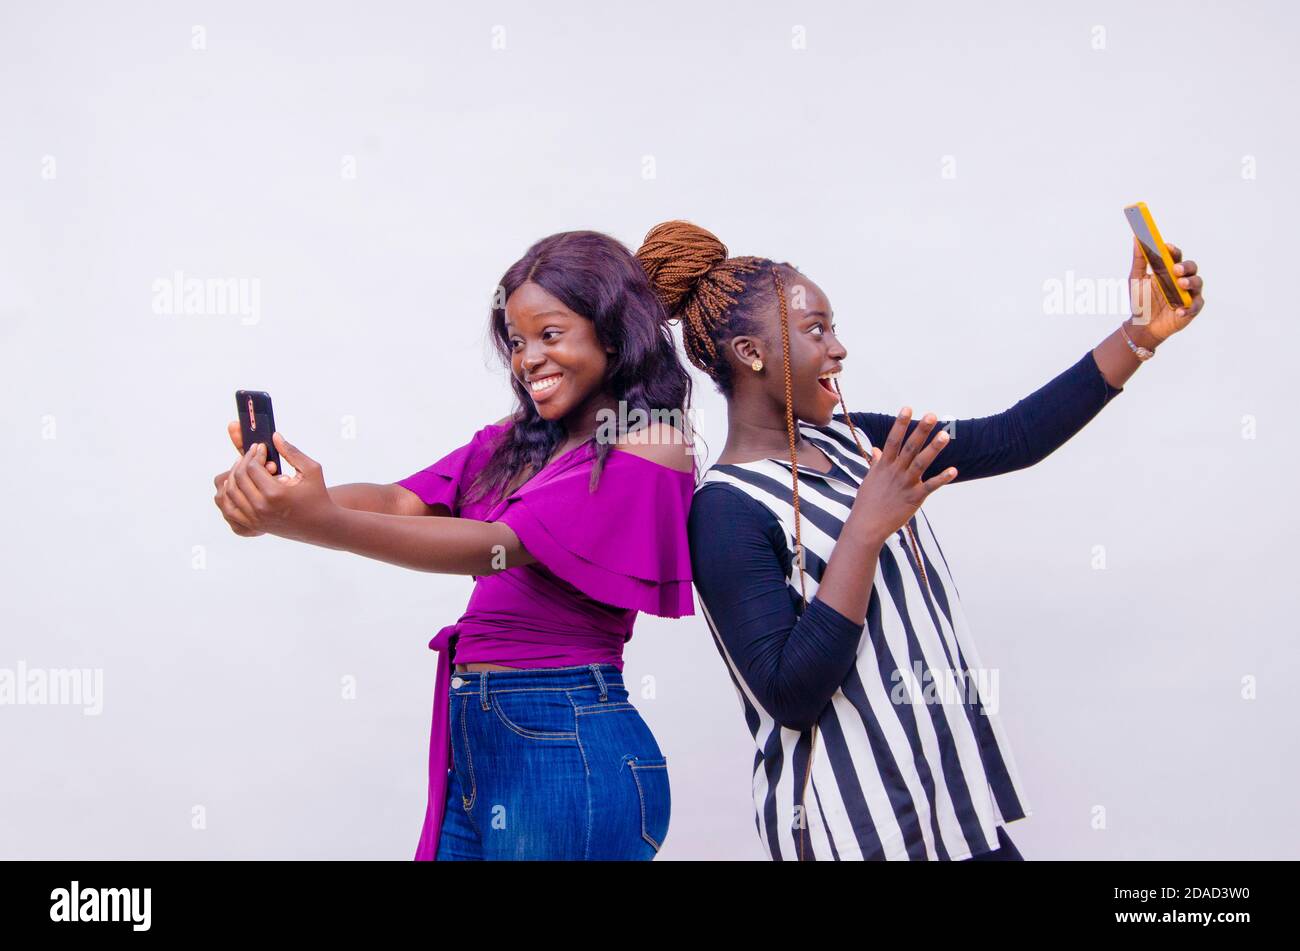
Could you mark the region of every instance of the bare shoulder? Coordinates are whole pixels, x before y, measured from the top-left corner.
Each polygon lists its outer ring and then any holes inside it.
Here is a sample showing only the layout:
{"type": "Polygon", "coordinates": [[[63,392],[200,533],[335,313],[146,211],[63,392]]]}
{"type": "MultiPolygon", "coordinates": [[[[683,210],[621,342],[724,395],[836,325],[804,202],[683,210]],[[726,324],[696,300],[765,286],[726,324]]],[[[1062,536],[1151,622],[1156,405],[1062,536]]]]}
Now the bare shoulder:
{"type": "Polygon", "coordinates": [[[670,424],[662,422],[652,422],[646,426],[624,435],[613,445],[621,451],[628,452],[664,466],[685,472],[693,471],[695,458],[692,445],[681,431],[670,424]]]}

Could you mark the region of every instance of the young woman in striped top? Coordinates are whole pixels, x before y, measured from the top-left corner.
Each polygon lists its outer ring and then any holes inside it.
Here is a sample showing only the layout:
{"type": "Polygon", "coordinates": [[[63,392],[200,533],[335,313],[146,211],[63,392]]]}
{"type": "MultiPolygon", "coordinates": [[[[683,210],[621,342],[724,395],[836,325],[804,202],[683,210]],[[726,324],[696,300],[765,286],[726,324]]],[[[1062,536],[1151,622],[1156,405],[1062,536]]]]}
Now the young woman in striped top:
{"type": "Polygon", "coordinates": [[[667,222],[650,231],[638,255],[670,317],[681,319],[687,355],[727,397],[729,425],[726,446],[695,492],[689,519],[692,571],[705,617],[737,690],[756,749],[753,789],[758,834],[772,859],[1019,859],[1003,825],[1030,813],[1006,738],[980,677],[981,667],[946,560],[920,505],[939,486],[1019,470],[1045,458],[1095,416],[1162,340],[1187,326],[1203,305],[1196,265],[1172,247],[1181,284],[1193,294],[1193,307],[1175,311],[1152,286],[1136,242],[1132,273],[1152,299],[1149,322],[1127,321],[1075,364],[1002,414],[936,426],[936,417],[833,411],[844,403],[835,380],[848,353],[836,336],[829,303],[820,288],[790,265],[759,257],[732,257],[714,235],[686,222],[667,222]]]}

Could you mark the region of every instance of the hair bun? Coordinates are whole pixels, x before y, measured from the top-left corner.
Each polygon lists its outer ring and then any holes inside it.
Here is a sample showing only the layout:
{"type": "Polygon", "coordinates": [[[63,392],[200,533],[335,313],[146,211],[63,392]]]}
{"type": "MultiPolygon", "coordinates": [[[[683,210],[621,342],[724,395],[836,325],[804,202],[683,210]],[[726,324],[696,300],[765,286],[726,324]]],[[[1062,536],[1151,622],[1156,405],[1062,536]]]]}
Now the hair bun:
{"type": "Polygon", "coordinates": [[[654,291],[670,317],[676,316],[705,275],[728,257],[727,247],[714,235],[705,229],[686,221],[676,220],[661,223],[649,231],[636,255],[647,275],[654,291]]]}

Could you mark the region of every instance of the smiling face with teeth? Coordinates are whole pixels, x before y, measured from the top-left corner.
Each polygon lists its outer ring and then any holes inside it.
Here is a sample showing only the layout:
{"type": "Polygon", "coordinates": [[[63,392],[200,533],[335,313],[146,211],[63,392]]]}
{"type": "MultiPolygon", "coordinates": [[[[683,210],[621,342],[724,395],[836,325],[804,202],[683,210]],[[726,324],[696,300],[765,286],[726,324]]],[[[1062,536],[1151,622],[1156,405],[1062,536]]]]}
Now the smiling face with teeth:
{"type": "MultiPolygon", "coordinates": [[[[840,402],[833,385],[848,351],[836,337],[830,301],[817,285],[793,269],[782,266],[781,271],[787,304],[794,416],[799,420],[817,426],[827,425],[840,402]]],[[[776,407],[783,419],[786,399],[779,310],[774,287],[753,305],[750,317],[762,333],[751,336],[737,336],[730,341],[729,350],[733,360],[736,397],[742,400],[761,399],[776,407]],[[755,359],[762,359],[763,369],[756,373],[751,366],[755,359]]],[[[762,279],[771,281],[765,271],[762,279]]]]}
{"type": "Polygon", "coordinates": [[[585,420],[589,415],[594,419],[598,410],[611,399],[603,387],[611,349],[601,346],[592,320],[574,312],[536,283],[526,281],[510,294],[505,307],[505,325],[511,357],[511,372],[529,394],[539,415],[550,421],[585,420]]]}

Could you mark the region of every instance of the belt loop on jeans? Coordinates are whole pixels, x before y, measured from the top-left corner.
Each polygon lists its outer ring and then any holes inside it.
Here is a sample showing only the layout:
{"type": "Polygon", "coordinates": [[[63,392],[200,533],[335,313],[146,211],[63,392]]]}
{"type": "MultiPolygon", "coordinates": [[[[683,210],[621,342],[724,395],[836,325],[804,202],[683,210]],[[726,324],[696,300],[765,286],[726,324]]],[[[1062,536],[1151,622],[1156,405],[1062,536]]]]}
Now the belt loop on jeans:
{"type": "Polygon", "coordinates": [[[588,664],[589,668],[593,674],[600,691],[599,701],[603,702],[607,700],[608,694],[607,686],[598,664],[588,664]]]}
{"type": "Polygon", "coordinates": [[[480,693],[481,709],[486,712],[490,707],[488,696],[488,670],[485,669],[480,671],[480,693]]]}

